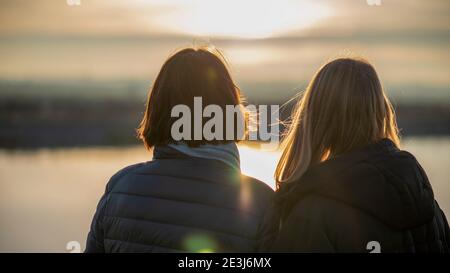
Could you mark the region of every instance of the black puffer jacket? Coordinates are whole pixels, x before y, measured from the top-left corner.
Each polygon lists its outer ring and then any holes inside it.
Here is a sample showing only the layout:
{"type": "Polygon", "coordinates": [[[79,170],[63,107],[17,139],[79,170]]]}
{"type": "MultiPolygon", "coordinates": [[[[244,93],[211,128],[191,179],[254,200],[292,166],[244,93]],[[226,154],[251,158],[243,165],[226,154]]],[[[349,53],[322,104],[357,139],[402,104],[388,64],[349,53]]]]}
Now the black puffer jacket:
{"type": "Polygon", "coordinates": [[[383,140],[361,150],[343,155],[312,167],[300,180],[284,187],[277,193],[276,202],[281,213],[281,230],[271,250],[287,252],[368,252],[372,250],[384,252],[448,252],[450,247],[449,227],[445,216],[434,199],[431,186],[424,171],[416,160],[410,153],[398,150],[390,140],[383,140]]]}
{"type": "Polygon", "coordinates": [[[203,251],[226,252],[248,252],[255,251],[258,239],[265,236],[260,229],[263,216],[271,202],[273,193],[272,189],[260,181],[242,175],[235,169],[220,161],[189,157],[169,147],[155,147],[153,161],[130,166],[120,171],[111,178],[97,208],[87,240],[86,252],[190,252],[203,251]]]}

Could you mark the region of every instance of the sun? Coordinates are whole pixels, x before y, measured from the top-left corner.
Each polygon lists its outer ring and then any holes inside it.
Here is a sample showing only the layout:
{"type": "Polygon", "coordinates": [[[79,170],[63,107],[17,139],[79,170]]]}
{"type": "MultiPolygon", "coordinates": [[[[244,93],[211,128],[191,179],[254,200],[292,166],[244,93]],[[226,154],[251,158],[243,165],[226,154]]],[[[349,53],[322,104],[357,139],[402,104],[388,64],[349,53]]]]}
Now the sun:
{"type": "Polygon", "coordinates": [[[238,0],[216,1],[212,0],[202,1],[170,1],[174,8],[171,12],[163,13],[153,21],[159,24],[166,29],[189,35],[241,38],[265,38],[307,28],[323,18],[329,16],[329,9],[323,3],[319,4],[315,1],[311,1],[299,0],[295,1],[283,0],[274,1],[262,0],[238,0]]]}

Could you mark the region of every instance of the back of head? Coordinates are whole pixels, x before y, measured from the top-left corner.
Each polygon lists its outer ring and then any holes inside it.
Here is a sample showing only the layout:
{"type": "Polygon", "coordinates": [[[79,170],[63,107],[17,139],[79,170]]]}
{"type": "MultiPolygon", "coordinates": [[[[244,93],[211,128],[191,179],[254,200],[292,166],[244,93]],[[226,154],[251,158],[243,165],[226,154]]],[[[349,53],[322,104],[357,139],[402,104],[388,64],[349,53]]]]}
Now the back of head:
{"type": "MultiPolygon", "coordinates": [[[[145,114],[138,130],[138,135],[143,141],[145,145],[149,149],[156,145],[166,144],[175,142],[171,134],[171,129],[172,125],[176,120],[171,114],[172,109],[177,105],[187,105],[193,115],[194,103],[194,97],[201,97],[203,105],[209,105],[213,104],[225,110],[227,105],[240,105],[240,91],[232,79],[227,67],[227,64],[222,54],[217,49],[209,47],[202,47],[200,48],[185,48],[175,53],[166,60],[157,76],[149,93],[147,103],[145,114]]],[[[185,141],[188,146],[196,146],[207,143],[211,144],[226,143],[226,140],[216,140],[208,141],[202,138],[194,140],[194,136],[189,140],[185,141]]],[[[191,124],[194,124],[194,118],[192,115],[192,120],[191,124]]],[[[190,130],[193,134],[194,130],[190,130]]]]}
{"type": "Polygon", "coordinates": [[[330,158],[370,144],[384,138],[391,139],[398,147],[399,143],[398,130],[393,109],[383,90],[375,69],[370,63],[362,59],[340,58],[327,63],[316,73],[296,107],[292,124],[283,142],[284,150],[275,174],[278,187],[283,182],[288,182],[299,178],[307,171],[309,167],[330,158]]]}

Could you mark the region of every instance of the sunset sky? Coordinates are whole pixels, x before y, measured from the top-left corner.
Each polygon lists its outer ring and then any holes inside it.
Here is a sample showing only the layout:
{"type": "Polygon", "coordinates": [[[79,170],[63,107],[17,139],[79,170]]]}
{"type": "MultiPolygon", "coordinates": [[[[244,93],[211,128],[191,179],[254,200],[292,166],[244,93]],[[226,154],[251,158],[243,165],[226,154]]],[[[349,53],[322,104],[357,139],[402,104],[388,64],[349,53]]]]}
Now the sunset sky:
{"type": "Polygon", "coordinates": [[[324,34],[333,35],[340,34],[381,32],[409,34],[422,31],[446,32],[450,31],[450,3],[445,0],[422,1],[418,0],[383,0],[381,6],[369,6],[365,0],[282,0],[278,1],[256,0],[230,0],[226,1],[204,0],[81,0],[81,6],[70,6],[63,0],[41,0],[37,1],[19,0],[1,0],[0,5],[0,34],[59,34],[128,35],[138,34],[145,35],[201,35],[243,38],[263,38],[281,36],[299,36],[324,34]]]}
{"type": "Polygon", "coordinates": [[[321,64],[331,58],[344,55],[362,55],[372,61],[379,70],[382,78],[389,86],[431,86],[436,93],[430,91],[432,96],[446,95],[450,85],[450,55],[448,50],[450,43],[450,1],[446,0],[384,0],[380,6],[369,6],[365,0],[285,0],[277,1],[255,0],[202,1],[166,0],[81,0],[81,6],[69,6],[66,0],[0,0],[0,79],[7,80],[102,79],[125,79],[152,80],[166,57],[178,48],[195,44],[213,44],[222,49],[230,61],[233,73],[239,82],[264,83],[286,82],[304,84],[321,64]]]}

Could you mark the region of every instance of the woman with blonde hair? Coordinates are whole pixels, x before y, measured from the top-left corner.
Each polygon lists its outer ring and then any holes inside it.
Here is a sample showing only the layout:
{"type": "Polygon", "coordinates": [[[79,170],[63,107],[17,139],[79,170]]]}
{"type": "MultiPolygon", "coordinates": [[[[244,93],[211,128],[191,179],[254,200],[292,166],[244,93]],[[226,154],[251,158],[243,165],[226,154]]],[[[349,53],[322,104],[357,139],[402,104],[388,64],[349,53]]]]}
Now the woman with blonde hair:
{"type": "Polygon", "coordinates": [[[424,171],[413,155],[400,149],[400,140],[393,108],[383,90],[374,67],[363,59],[341,58],[332,61],[323,66],[313,78],[295,109],[292,122],[283,143],[283,151],[275,173],[277,188],[276,207],[280,216],[276,224],[281,228],[272,248],[273,251],[296,252],[419,252],[425,251],[448,252],[450,247],[448,223],[434,198],[431,186],[424,171]]]}

